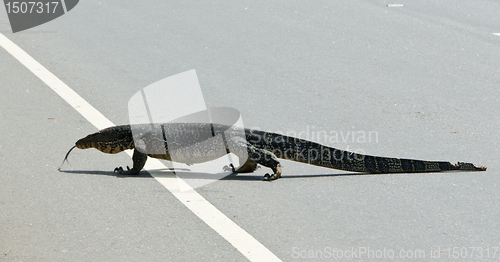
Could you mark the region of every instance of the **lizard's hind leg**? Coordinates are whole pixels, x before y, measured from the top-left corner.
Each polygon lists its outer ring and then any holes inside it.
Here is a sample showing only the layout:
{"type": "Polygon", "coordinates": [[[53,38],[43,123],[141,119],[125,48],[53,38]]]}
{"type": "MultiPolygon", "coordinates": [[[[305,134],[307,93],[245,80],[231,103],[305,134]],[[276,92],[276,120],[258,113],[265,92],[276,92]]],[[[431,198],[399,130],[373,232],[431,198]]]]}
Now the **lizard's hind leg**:
{"type": "Polygon", "coordinates": [[[238,167],[234,167],[234,165],[232,164],[227,165],[229,166],[224,166],[224,171],[230,171],[234,173],[249,173],[253,172],[258,168],[259,168],[258,164],[254,161],[250,160],[247,160],[244,164],[238,167]]]}
{"type": "Polygon", "coordinates": [[[236,138],[228,141],[230,145],[233,150],[231,152],[237,155],[240,161],[240,162],[245,161],[245,163],[236,169],[233,165],[229,165],[232,167],[224,167],[224,170],[228,171],[239,172],[252,172],[256,170],[258,164],[273,169],[273,175],[265,174],[262,180],[268,181],[277,179],[281,177],[281,166],[279,161],[275,154],[267,150],[258,148],[249,143],[242,139],[236,138]]]}
{"type": "Polygon", "coordinates": [[[255,163],[260,164],[273,170],[273,175],[268,174],[268,173],[264,175],[263,180],[266,181],[275,180],[281,177],[282,170],[281,165],[278,159],[275,154],[267,150],[257,148],[253,146],[248,146],[248,151],[249,159],[255,163]]]}

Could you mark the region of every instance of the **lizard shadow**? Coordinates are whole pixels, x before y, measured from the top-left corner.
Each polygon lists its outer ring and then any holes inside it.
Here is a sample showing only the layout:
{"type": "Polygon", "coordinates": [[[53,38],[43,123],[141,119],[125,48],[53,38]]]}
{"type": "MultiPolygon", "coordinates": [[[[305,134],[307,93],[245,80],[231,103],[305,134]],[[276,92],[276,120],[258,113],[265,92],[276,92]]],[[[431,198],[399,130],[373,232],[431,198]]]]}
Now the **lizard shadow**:
{"type": "MultiPolygon", "coordinates": [[[[144,170],[140,171],[137,175],[127,175],[121,174],[117,172],[111,171],[107,171],[85,170],[62,170],[61,168],[57,168],[59,172],[74,174],[98,175],[113,176],[119,178],[152,178],[152,175],[148,171],[144,170]]],[[[190,173],[191,170],[186,168],[176,168],[172,169],[170,168],[165,168],[160,170],[170,172],[175,172],[183,178],[192,179],[202,179],[206,178],[210,179],[211,174],[205,173],[190,173]]]]}
{"type": "Polygon", "coordinates": [[[135,178],[144,178],[151,177],[151,176],[148,172],[144,171],[139,172],[137,175],[133,175],[126,176],[128,175],[119,174],[118,172],[110,171],[105,171],[85,170],[64,170],[58,169],[59,172],[74,174],[78,174],[97,175],[114,176],[120,178],[126,178],[130,177],[135,178]]]}
{"type": "MultiPolygon", "coordinates": [[[[287,179],[308,178],[334,177],[343,176],[351,176],[372,175],[376,175],[378,174],[368,173],[338,173],[334,174],[321,174],[299,175],[283,175],[277,180],[287,179]]],[[[221,179],[222,180],[243,180],[248,181],[255,180],[262,181],[262,176],[256,175],[252,175],[239,173],[233,173],[221,179]]]]}
{"type": "Polygon", "coordinates": [[[378,174],[371,173],[365,172],[367,173],[361,173],[357,172],[351,173],[351,172],[349,173],[345,173],[327,174],[320,174],[302,175],[291,175],[287,176],[287,175],[281,177],[280,179],[283,178],[301,178],[320,177],[328,177],[347,176],[353,176],[372,175],[376,175],[378,174]]]}
{"type": "MultiPolygon", "coordinates": [[[[148,172],[143,170],[136,175],[124,175],[117,172],[111,171],[82,170],[63,170],[59,168],[58,171],[63,173],[76,174],[98,175],[113,176],[119,178],[150,178],[152,177],[148,172]]],[[[349,176],[374,175],[379,175],[381,174],[365,173],[336,173],[334,174],[326,174],[286,175],[282,176],[279,180],[285,179],[310,178],[332,177],[349,176]]],[[[250,173],[232,173],[217,180],[224,180],[247,181],[262,181],[262,176],[250,173]]],[[[176,171],[180,173],[188,172],[191,170],[182,168],[175,169],[167,169],[170,171],[176,171]]],[[[195,175],[191,178],[203,178],[195,175]]],[[[187,175],[181,175],[185,178],[189,178],[187,175]]]]}

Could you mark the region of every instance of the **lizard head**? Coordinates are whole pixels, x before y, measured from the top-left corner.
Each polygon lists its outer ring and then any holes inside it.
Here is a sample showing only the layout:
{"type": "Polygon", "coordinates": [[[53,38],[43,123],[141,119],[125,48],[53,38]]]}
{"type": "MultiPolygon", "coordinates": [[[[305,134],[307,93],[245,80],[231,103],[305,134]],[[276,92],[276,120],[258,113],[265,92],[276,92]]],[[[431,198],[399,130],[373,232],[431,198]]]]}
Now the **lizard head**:
{"type": "Polygon", "coordinates": [[[113,154],[129,149],[134,149],[134,143],[131,131],[129,126],[114,126],[116,127],[111,127],[101,130],[97,133],[91,134],[77,141],[73,147],[68,151],[63,161],[63,165],[67,159],[70,153],[75,147],[80,149],[95,148],[102,152],[107,153],[113,154]]]}
{"type": "Polygon", "coordinates": [[[100,130],[101,131],[89,135],[79,140],[75,144],[75,146],[80,149],[95,148],[102,152],[112,154],[118,153],[125,150],[130,149],[134,149],[134,143],[131,131],[129,126],[116,126],[100,130]]]}

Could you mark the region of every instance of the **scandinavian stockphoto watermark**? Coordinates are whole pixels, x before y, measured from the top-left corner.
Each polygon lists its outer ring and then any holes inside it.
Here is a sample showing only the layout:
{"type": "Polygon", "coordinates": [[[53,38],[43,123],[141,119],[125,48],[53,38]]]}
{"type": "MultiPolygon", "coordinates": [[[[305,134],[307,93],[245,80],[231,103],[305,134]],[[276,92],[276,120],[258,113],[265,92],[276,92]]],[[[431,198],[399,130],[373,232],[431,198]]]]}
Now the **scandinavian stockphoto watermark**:
{"type": "Polygon", "coordinates": [[[333,246],[327,246],[320,249],[302,249],[298,247],[293,247],[291,251],[291,255],[293,259],[303,260],[304,259],[313,260],[315,259],[320,260],[329,259],[349,261],[356,260],[372,260],[376,259],[381,260],[406,260],[425,259],[429,260],[438,259],[440,260],[445,259],[496,259],[500,258],[499,247],[481,246],[438,246],[427,248],[400,249],[388,248],[377,248],[365,246],[346,248],[340,248],[333,246]]]}
{"type": "MultiPolygon", "coordinates": [[[[344,131],[340,130],[332,130],[328,131],[320,130],[316,130],[308,125],[301,131],[274,131],[269,133],[277,134],[277,136],[269,135],[265,133],[262,137],[258,137],[253,140],[249,140],[249,142],[258,143],[264,138],[270,143],[287,145],[295,145],[272,148],[272,153],[283,159],[302,162],[305,159],[307,163],[313,164],[322,162],[339,161],[345,160],[350,161],[363,161],[366,155],[364,149],[360,147],[355,148],[351,150],[350,145],[355,144],[374,143],[378,143],[378,131],[373,131],[353,130],[344,131]],[[334,145],[339,143],[348,144],[341,149],[337,148],[334,145]],[[294,146],[299,144],[311,144],[304,146],[294,146]]],[[[260,130],[262,128],[256,127],[252,129],[260,130]]]]}
{"type": "Polygon", "coordinates": [[[379,139],[378,132],[376,131],[355,130],[354,127],[350,130],[328,130],[330,131],[322,130],[314,130],[316,129],[307,125],[305,129],[301,131],[288,131],[284,132],[279,130],[273,133],[281,134],[286,136],[295,137],[311,141],[315,141],[322,144],[352,143],[356,143],[360,144],[367,143],[378,143],[379,139]]]}
{"type": "Polygon", "coordinates": [[[21,31],[35,27],[55,19],[63,15],[71,10],[78,4],[79,0],[3,0],[13,33],[21,31]]]}

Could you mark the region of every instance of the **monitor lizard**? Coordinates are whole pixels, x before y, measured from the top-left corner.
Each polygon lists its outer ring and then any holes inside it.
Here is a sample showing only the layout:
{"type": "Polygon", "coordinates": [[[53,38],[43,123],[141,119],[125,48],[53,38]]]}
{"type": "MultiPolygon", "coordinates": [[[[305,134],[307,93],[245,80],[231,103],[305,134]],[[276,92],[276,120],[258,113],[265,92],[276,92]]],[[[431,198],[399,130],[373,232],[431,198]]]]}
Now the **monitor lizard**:
{"type": "Polygon", "coordinates": [[[487,167],[461,162],[454,164],[444,161],[429,161],[410,159],[384,157],[360,154],[330,147],[314,142],[294,137],[252,129],[246,129],[220,124],[194,123],[165,123],[163,124],[125,125],[106,128],[79,140],[75,144],[68,152],[64,160],[66,161],[70,152],[76,147],[80,149],[95,148],[103,153],[115,154],[125,150],[133,150],[133,167],[125,170],[121,167],[115,168],[115,172],[125,175],[135,175],[139,173],[146,163],[148,156],[155,158],[190,164],[205,162],[219,158],[231,152],[238,156],[240,162],[245,161],[241,166],[235,167],[231,164],[223,170],[239,173],[254,172],[259,164],[272,170],[273,174],[265,174],[262,180],[274,180],[280,178],[282,173],[282,167],[278,159],[284,159],[329,168],[355,172],[376,173],[403,173],[434,172],[455,170],[464,171],[485,171],[487,167]],[[224,147],[213,146],[209,143],[202,142],[216,136],[222,136],[224,140],[224,147]],[[138,130],[141,136],[134,142],[133,130],[138,130]]]}

